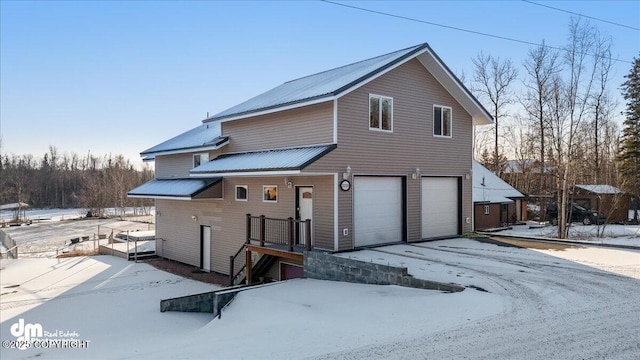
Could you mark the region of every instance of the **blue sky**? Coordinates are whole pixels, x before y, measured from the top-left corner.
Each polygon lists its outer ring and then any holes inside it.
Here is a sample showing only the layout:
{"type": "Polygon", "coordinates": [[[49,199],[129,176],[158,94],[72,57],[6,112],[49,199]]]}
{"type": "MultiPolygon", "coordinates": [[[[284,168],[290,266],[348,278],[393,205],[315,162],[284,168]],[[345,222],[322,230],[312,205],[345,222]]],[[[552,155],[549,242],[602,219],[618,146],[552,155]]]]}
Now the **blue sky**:
{"type": "MultiPolygon", "coordinates": [[[[99,2],[77,1],[60,2],[48,1],[30,2],[1,0],[0,5],[0,125],[3,153],[30,154],[40,158],[52,144],[62,153],[122,154],[138,163],[140,152],[199,124],[208,112],[214,114],[289,80],[422,43],[427,42],[452,70],[470,77],[473,71],[471,59],[481,51],[503,58],[511,58],[519,67],[530,46],[352,9],[317,1],[294,2],[140,1],[99,2]]],[[[561,46],[565,44],[570,14],[520,1],[449,1],[367,2],[344,2],[374,10],[526,41],[561,46]]],[[[640,1],[552,1],[544,4],[640,29],[640,1]]],[[[600,30],[613,38],[615,56],[629,62],[640,55],[640,31],[593,20],[600,30]]],[[[631,64],[619,61],[615,65],[611,89],[616,92],[631,64]]]]}

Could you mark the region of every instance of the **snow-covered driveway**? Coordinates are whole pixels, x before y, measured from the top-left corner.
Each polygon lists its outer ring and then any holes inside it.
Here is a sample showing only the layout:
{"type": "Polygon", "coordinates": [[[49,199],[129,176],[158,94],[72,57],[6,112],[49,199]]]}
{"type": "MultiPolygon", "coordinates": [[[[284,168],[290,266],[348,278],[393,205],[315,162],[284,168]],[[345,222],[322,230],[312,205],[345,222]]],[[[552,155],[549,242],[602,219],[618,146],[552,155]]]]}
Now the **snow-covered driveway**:
{"type": "Polygon", "coordinates": [[[398,245],[340,254],[368,261],[405,266],[415,277],[444,282],[453,282],[471,287],[462,292],[451,293],[394,286],[367,285],[303,279],[282,282],[238,294],[219,319],[212,319],[210,314],[159,312],[160,299],[212,290],[211,286],[160,271],[144,263],[136,263],[109,256],[98,256],[62,259],[35,259],[1,260],[0,267],[0,332],[3,341],[15,340],[9,329],[21,319],[30,324],[41,324],[45,330],[59,329],[79,332],[80,340],[90,340],[89,347],[82,349],[34,348],[23,350],[0,348],[1,359],[319,359],[640,359],[640,251],[614,249],[556,246],[552,249],[523,249],[483,243],[467,239],[453,239],[427,243],[398,245]]]}
{"type": "Polygon", "coordinates": [[[486,245],[463,239],[413,245],[400,245],[365,251],[345,256],[406,266],[413,275],[447,282],[452,281],[470,286],[477,286],[506,298],[508,306],[499,314],[470,323],[462,324],[424,336],[406,338],[359,348],[327,354],[319,359],[368,359],[372,358],[417,359],[604,359],[640,359],[640,256],[640,252],[605,249],[559,247],[547,250],[534,250],[486,245]]]}

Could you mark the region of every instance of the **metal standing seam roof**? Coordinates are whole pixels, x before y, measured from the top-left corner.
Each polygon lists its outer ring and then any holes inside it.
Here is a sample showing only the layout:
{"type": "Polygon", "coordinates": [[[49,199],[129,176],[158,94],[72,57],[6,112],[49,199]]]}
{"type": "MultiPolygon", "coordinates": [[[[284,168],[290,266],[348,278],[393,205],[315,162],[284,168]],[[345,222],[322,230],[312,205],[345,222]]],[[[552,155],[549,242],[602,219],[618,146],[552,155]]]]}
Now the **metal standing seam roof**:
{"type": "Polygon", "coordinates": [[[575,185],[575,186],[596,194],[620,194],[624,193],[624,192],[616,187],[609,185],[601,184],[599,185],[575,185]]]}
{"type": "Polygon", "coordinates": [[[378,73],[414,54],[429,47],[426,42],[418,45],[337,68],[289,81],[266,92],[221,112],[205,120],[205,122],[237,116],[317,99],[333,96],[378,73]]]}
{"type": "Polygon", "coordinates": [[[238,172],[251,172],[272,171],[295,170],[301,170],[337,147],[335,144],[295,148],[279,149],[229,154],[224,154],[191,170],[191,174],[220,174],[238,172]]]}
{"type": "Polygon", "coordinates": [[[142,156],[146,156],[166,152],[170,152],[196,150],[199,148],[210,147],[217,148],[223,146],[228,141],[228,137],[222,136],[220,126],[217,124],[203,124],[163,142],[140,153],[142,156]]]}
{"type": "Polygon", "coordinates": [[[472,192],[473,202],[486,203],[510,203],[514,201],[511,198],[517,198],[524,197],[524,195],[483,166],[474,160],[472,165],[473,173],[473,187],[472,192]]]}
{"type": "Polygon", "coordinates": [[[128,197],[168,197],[189,199],[223,180],[222,177],[213,177],[211,178],[198,178],[176,179],[154,179],[128,192],[128,197]]]}

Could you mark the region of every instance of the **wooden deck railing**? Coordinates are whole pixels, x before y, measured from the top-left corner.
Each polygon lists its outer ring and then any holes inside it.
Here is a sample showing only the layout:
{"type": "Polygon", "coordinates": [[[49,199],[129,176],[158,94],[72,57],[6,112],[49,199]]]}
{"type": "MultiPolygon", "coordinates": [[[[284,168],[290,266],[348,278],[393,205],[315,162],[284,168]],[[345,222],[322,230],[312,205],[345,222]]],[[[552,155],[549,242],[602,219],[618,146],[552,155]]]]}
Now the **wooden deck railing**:
{"type": "Polygon", "coordinates": [[[239,284],[236,282],[239,278],[241,281],[246,268],[245,245],[244,243],[241,248],[237,251],[235,255],[230,256],[229,279],[229,286],[233,286],[239,284]]]}
{"type": "Polygon", "coordinates": [[[245,256],[246,250],[246,245],[250,245],[254,242],[258,242],[260,247],[264,247],[268,245],[284,246],[287,251],[292,252],[296,249],[302,249],[310,251],[312,247],[311,226],[311,219],[297,220],[292,218],[284,219],[268,218],[263,215],[259,216],[251,216],[251,214],[246,214],[246,235],[245,244],[237,251],[235,255],[230,256],[229,273],[230,285],[236,285],[237,280],[242,279],[243,275],[247,273],[247,260],[245,256]]]}
{"type": "Polygon", "coordinates": [[[282,245],[286,246],[289,252],[293,252],[295,247],[303,246],[305,250],[310,251],[312,246],[311,229],[311,219],[301,220],[296,220],[292,218],[284,219],[268,218],[263,215],[259,216],[251,216],[251,214],[247,214],[246,231],[246,243],[251,245],[251,241],[257,241],[263,248],[267,244],[282,245]]]}

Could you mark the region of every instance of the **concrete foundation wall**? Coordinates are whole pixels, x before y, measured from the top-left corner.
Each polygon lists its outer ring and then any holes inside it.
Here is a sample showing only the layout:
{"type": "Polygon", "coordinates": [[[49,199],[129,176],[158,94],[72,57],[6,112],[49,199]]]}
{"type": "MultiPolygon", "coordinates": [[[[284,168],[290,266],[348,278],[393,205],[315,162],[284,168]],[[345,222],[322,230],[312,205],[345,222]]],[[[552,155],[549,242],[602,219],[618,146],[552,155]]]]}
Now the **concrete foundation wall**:
{"type": "Polygon", "coordinates": [[[453,284],[446,284],[415,278],[407,273],[407,268],[371,263],[335,256],[329,253],[315,252],[311,251],[304,254],[304,277],[313,279],[339,281],[357,283],[383,285],[394,285],[451,292],[459,292],[464,290],[464,287],[453,284]]]}

